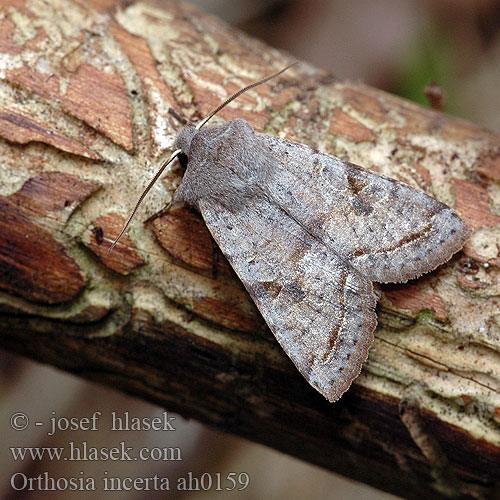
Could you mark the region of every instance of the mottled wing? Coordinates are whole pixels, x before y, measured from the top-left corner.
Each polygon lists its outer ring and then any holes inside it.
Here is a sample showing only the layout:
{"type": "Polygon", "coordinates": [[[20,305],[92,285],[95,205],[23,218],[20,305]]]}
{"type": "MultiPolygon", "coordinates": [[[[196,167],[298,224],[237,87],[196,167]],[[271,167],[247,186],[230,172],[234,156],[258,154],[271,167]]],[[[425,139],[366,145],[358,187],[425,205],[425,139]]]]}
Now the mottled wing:
{"type": "Polygon", "coordinates": [[[267,189],[271,197],[293,217],[370,280],[380,282],[405,282],[433,269],[447,260],[462,247],[470,232],[468,227],[453,210],[431,197],[410,187],[335,158],[319,153],[308,147],[261,134],[264,148],[271,151],[277,162],[269,175],[267,189]]]}
{"type": "Polygon", "coordinates": [[[359,372],[372,342],[376,321],[375,308],[376,302],[371,282],[355,271],[322,243],[310,234],[278,207],[270,203],[263,196],[246,199],[240,210],[230,211],[215,201],[202,201],[199,208],[210,231],[255,302],[280,344],[306,379],[330,401],[335,401],[345,392],[359,372]]]}

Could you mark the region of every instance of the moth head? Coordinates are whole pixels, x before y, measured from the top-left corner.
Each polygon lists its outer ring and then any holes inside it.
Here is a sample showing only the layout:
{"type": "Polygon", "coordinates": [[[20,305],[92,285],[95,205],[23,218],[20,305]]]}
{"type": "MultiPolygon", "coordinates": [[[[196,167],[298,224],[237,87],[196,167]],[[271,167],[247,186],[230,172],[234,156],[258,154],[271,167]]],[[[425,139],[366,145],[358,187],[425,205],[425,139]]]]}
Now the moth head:
{"type": "Polygon", "coordinates": [[[194,137],[198,132],[198,130],[193,126],[187,126],[180,131],[176,138],[174,142],[173,149],[182,151],[181,155],[183,154],[189,158],[190,154],[191,142],[194,137]]]}
{"type": "Polygon", "coordinates": [[[108,250],[109,254],[126,231],[143,200],[147,194],[168,166],[178,156],[182,166],[186,168],[186,159],[189,155],[192,139],[205,124],[222,109],[231,102],[243,93],[266,82],[271,79],[281,74],[296,63],[292,63],[281,70],[240,90],[234,94],[216,108],[207,116],[194,126],[188,126],[180,131],[175,140],[173,147],[174,151],[168,160],[163,163],[154,177],[143,192],[138,201],[135,207],[122,230],[108,250]]]}

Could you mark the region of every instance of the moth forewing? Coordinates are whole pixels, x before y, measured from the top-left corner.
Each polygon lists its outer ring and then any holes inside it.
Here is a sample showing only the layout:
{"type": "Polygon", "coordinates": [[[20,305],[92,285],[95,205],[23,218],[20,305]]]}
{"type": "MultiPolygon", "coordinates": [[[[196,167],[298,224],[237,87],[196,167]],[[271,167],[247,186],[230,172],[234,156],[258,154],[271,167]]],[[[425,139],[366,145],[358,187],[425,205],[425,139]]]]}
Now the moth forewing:
{"type": "Polygon", "coordinates": [[[306,227],[341,257],[370,280],[383,283],[406,282],[434,269],[445,262],[462,247],[471,230],[451,208],[435,199],[402,183],[381,176],[357,166],[318,152],[306,146],[289,142],[275,137],[260,135],[262,141],[271,151],[276,160],[273,175],[269,176],[268,189],[278,204],[286,208],[287,212],[306,227]]]}
{"type": "Polygon", "coordinates": [[[376,301],[371,283],[344,262],[291,218],[284,215],[282,210],[264,197],[247,198],[239,210],[234,211],[212,200],[201,200],[199,206],[202,215],[215,240],[250,294],[277,340],[308,382],[330,401],[335,401],[347,390],[353,380],[359,373],[368,353],[376,323],[375,306],[376,301]]]}

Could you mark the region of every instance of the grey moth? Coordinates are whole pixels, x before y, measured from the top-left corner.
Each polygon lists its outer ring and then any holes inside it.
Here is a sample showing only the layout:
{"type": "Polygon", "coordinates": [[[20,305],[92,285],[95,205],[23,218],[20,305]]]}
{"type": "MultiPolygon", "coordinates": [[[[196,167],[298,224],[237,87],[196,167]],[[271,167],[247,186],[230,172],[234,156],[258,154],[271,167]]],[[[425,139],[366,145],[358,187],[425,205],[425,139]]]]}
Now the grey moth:
{"type": "Polygon", "coordinates": [[[176,137],[171,158],[163,165],[141,197],[122,232],[110,249],[124,233],[143,198],[168,165],[178,156],[187,168],[172,203],[190,205],[199,211],[213,237],[243,283],[277,340],[307,381],[331,402],[338,400],[358,375],[372,343],[376,322],[376,297],[372,283],[402,283],[428,272],[445,262],[462,247],[470,232],[468,227],[452,209],[433,198],[404,184],[319,152],[309,147],[255,132],[245,120],[236,119],[218,126],[202,128],[219,110],[243,92],[283,73],[286,69],[240,90],[195,126],[186,126],[176,137]]]}

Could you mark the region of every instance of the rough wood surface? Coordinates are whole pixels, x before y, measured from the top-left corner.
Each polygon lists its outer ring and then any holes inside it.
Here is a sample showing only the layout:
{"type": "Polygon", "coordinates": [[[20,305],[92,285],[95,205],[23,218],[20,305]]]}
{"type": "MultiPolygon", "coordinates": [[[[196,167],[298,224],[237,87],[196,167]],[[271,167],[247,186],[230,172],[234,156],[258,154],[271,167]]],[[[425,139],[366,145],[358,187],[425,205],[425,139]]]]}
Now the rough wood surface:
{"type": "Polygon", "coordinates": [[[219,428],[255,440],[408,498],[494,498],[500,490],[500,136],[465,122],[419,107],[359,83],[337,81],[302,63],[271,83],[246,94],[220,114],[219,120],[244,117],[258,130],[306,144],[420,188],[458,210],[474,231],[464,250],[435,272],[405,285],[380,287],[376,340],[360,377],[339,403],[330,404],[304,381],[280,349],[222,255],[217,258],[203,223],[189,210],[170,212],[147,223],[141,222],[164,208],[181,176],[173,171],[152,192],[133,227],[110,257],[105,251],[181,125],[169,109],[186,119],[199,119],[235,90],[291,62],[289,57],[250,39],[190,7],[170,2],[164,12],[135,4],[119,10],[106,10],[107,2],[91,2],[97,9],[60,1],[2,0],[0,14],[0,342],[3,347],[119,388],[219,428]]]}

